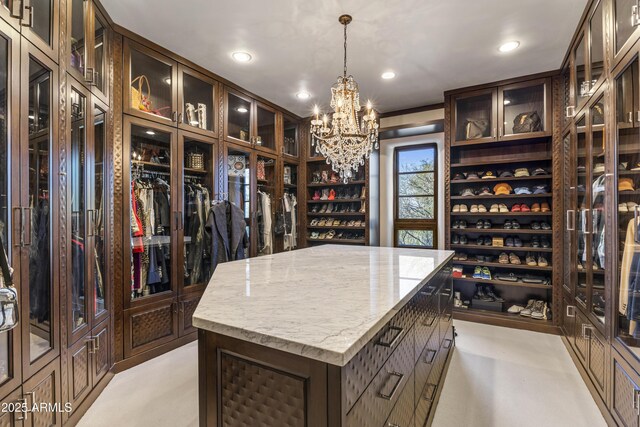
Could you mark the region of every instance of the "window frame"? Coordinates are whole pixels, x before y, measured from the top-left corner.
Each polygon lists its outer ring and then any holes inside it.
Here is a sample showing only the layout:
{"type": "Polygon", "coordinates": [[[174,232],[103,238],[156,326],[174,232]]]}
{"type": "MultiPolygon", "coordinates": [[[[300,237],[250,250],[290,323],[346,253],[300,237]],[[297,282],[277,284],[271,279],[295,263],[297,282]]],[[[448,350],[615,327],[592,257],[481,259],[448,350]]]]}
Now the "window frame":
{"type": "MultiPolygon", "coordinates": [[[[438,209],[439,181],[438,172],[439,168],[438,161],[438,147],[437,143],[424,143],[426,144],[409,145],[394,148],[393,175],[394,182],[393,187],[394,192],[393,196],[394,204],[393,224],[394,242],[394,247],[429,249],[438,249],[438,209]],[[434,195],[434,219],[399,219],[399,178],[400,174],[399,169],[399,154],[406,151],[416,151],[423,149],[433,149],[434,153],[434,195]],[[405,245],[399,246],[398,241],[398,233],[403,230],[429,230],[433,232],[433,248],[426,248],[423,246],[405,245]]],[[[419,194],[413,197],[421,197],[419,194]]],[[[422,197],[432,197],[426,196],[422,195],[422,197]]]]}

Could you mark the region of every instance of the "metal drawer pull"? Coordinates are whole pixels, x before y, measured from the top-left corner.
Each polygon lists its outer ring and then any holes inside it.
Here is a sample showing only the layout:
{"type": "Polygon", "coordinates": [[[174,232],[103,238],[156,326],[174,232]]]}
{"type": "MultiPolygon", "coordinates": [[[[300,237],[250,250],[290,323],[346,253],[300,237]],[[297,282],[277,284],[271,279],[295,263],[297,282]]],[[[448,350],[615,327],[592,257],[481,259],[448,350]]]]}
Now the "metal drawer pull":
{"type": "Polygon", "coordinates": [[[429,364],[431,364],[435,358],[437,351],[432,349],[428,349],[427,352],[427,353],[431,353],[431,357],[429,358],[425,357],[424,363],[429,364]]]}
{"type": "Polygon", "coordinates": [[[21,0],[9,0],[8,2],[8,6],[7,6],[10,12],[10,15],[12,18],[23,19],[23,5],[21,0]]]}
{"type": "Polygon", "coordinates": [[[401,427],[400,425],[390,422],[388,422],[387,425],[387,427],[401,427]]]}
{"type": "Polygon", "coordinates": [[[379,345],[385,347],[389,347],[389,348],[393,347],[398,340],[402,335],[404,328],[397,327],[395,326],[391,326],[390,328],[389,326],[389,331],[397,331],[397,332],[393,339],[389,342],[385,342],[381,341],[382,337],[375,343],[375,345],[379,345]]]}
{"type": "Polygon", "coordinates": [[[582,327],[582,335],[583,339],[588,340],[591,338],[591,333],[588,334],[590,335],[587,335],[586,331],[589,330],[589,331],[593,330],[593,326],[592,326],[589,324],[584,324],[583,322],[582,327]]]}
{"type": "Polygon", "coordinates": [[[640,416],[640,401],[639,397],[640,391],[634,387],[632,391],[633,408],[636,412],[637,415],[640,416]]]}
{"type": "Polygon", "coordinates": [[[446,320],[446,322],[447,322],[451,321],[452,316],[453,315],[449,313],[444,316],[446,320]]]}
{"type": "Polygon", "coordinates": [[[388,395],[384,394],[381,390],[379,393],[379,397],[380,397],[386,400],[391,400],[399,387],[404,377],[404,374],[396,372],[390,372],[390,377],[394,376],[398,378],[397,382],[395,384],[392,389],[390,394],[388,395]]]}
{"type": "Polygon", "coordinates": [[[28,22],[27,24],[21,23],[22,26],[26,27],[33,28],[34,22],[34,10],[33,6],[27,5],[28,6],[24,6],[24,9],[29,11],[29,17],[28,22]]]}
{"type": "Polygon", "coordinates": [[[426,391],[427,390],[430,388],[431,388],[431,392],[428,397],[426,394],[426,392],[424,396],[423,394],[423,399],[424,399],[430,402],[433,402],[437,388],[437,386],[438,385],[429,383],[428,382],[426,391]]]}
{"type": "Polygon", "coordinates": [[[631,15],[632,21],[632,26],[637,27],[640,23],[640,16],[638,3],[637,1],[635,6],[634,4],[631,9],[632,11],[631,15]]]}
{"type": "Polygon", "coordinates": [[[567,305],[566,310],[566,316],[571,318],[575,317],[575,306],[567,305]]]}
{"type": "Polygon", "coordinates": [[[431,287],[429,287],[430,292],[424,291],[420,291],[419,293],[424,296],[432,296],[434,294],[435,288],[431,287]]]}
{"type": "Polygon", "coordinates": [[[424,326],[430,327],[434,324],[435,318],[436,320],[435,316],[430,316],[428,317],[429,321],[428,322],[424,322],[423,325],[424,326]]]}
{"type": "Polygon", "coordinates": [[[444,343],[443,348],[448,349],[451,347],[452,341],[451,339],[445,339],[445,345],[444,343]]]}
{"type": "Polygon", "coordinates": [[[566,213],[566,230],[569,231],[575,231],[575,210],[567,210],[566,213]]]}

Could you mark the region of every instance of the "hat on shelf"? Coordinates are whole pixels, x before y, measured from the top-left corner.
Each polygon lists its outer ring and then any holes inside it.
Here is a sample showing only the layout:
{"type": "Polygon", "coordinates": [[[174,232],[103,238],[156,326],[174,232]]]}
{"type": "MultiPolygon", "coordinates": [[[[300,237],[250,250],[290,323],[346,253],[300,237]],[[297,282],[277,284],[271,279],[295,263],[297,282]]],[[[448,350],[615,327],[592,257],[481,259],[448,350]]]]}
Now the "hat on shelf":
{"type": "Polygon", "coordinates": [[[499,183],[494,186],[494,191],[495,195],[506,195],[511,194],[512,188],[509,184],[505,183],[499,183]]]}
{"type": "Polygon", "coordinates": [[[618,184],[618,191],[634,191],[634,184],[632,179],[630,178],[620,178],[618,184]]]}
{"type": "Polygon", "coordinates": [[[549,188],[545,185],[538,185],[533,188],[533,194],[545,194],[549,192],[549,188]]]}
{"type": "Polygon", "coordinates": [[[527,168],[519,168],[515,170],[515,177],[525,177],[530,176],[529,172],[527,168]]]}
{"type": "Polygon", "coordinates": [[[621,170],[627,170],[627,168],[628,162],[622,162],[618,165],[618,169],[621,170]]]}
{"type": "Polygon", "coordinates": [[[500,178],[506,178],[515,176],[513,174],[510,170],[504,170],[506,171],[501,171],[499,175],[500,178]]]}
{"type": "Polygon", "coordinates": [[[596,163],[593,170],[594,173],[604,173],[605,169],[605,167],[604,163],[596,163]]]}
{"type": "Polygon", "coordinates": [[[475,172],[469,172],[467,175],[467,179],[479,179],[479,177],[477,173],[475,172]]]}
{"type": "Polygon", "coordinates": [[[536,167],[532,173],[532,176],[545,175],[547,175],[548,172],[544,168],[540,167],[537,168],[536,167]]]}
{"type": "Polygon", "coordinates": [[[490,189],[489,187],[482,187],[478,195],[483,196],[487,195],[491,195],[493,194],[490,189]]]}
{"type": "Polygon", "coordinates": [[[453,180],[465,180],[466,178],[464,174],[462,173],[456,173],[453,178],[453,180]]]}
{"type": "Polygon", "coordinates": [[[582,172],[586,171],[586,166],[584,165],[578,165],[577,168],[578,172],[582,172]]]}
{"type": "Polygon", "coordinates": [[[519,195],[528,194],[532,194],[531,190],[527,187],[517,187],[516,189],[515,187],[514,193],[519,195]]]}
{"type": "Polygon", "coordinates": [[[635,171],[639,171],[640,169],[640,162],[636,162],[630,170],[635,171]]]}
{"type": "Polygon", "coordinates": [[[461,192],[461,196],[466,197],[470,196],[474,196],[475,195],[472,189],[470,188],[466,188],[461,192]]]}
{"type": "Polygon", "coordinates": [[[494,179],[496,178],[495,174],[491,171],[487,171],[487,172],[482,173],[482,179],[494,179]]]}

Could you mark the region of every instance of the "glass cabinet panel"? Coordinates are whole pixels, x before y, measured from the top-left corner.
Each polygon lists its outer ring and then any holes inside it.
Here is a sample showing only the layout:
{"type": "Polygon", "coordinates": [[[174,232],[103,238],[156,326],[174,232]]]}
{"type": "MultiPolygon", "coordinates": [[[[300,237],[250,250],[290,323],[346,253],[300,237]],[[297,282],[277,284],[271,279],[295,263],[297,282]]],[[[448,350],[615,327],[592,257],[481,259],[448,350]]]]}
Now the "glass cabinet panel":
{"type": "Polygon", "coordinates": [[[131,128],[131,195],[130,199],[131,219],[131,259],[132,263],[131,296],[132,300],[172,290],[172,246],[171,173],[171,147],[172,133],[133,124],[131,128]]]}
{"type": "Polygon", "coordinates": [[[456,141],[474,140],[484,138],[495,137],[493,130],[495,125],[494,120],[494,91],[473,96],[455,99],[456,125],[456,141]]]}
{"type": "Polygon", "coordinates": [[[567,65],[562,71],[561,76],[561,94],[563,106],[562,113],[563,127],[568,125],[572,118],[572,113],[568,108],[574,106],[571,99],[571,76],[570,69],[567,65]]]}
{"type": "Polygon", "coordinates": [[[71,0],[71,14],[70,18],[71,22],[71,29],[70,64],[71,68],[75,69],[83,76],[85,75],[86,53],[85,26],[86,26],[85,17],[86,9],[88,2],[85,0],[71,0]]]}
{"type": "Polygon", "coordinates": [[[105,44],[107,40],[106,31],[106,27],[101,19],[97,15],[94,18],[94,42],[93,65],[95,73],[94,76],[94,84],[97,89],[104,94],[106,91],[106,74],[107,76],[105,56],[106,51],[105,44]]]}
{"type": "Polygon", "coordinates": [[[603,16],[603,8],[604,0],[600,0],[596,9],[590,20],[590,36],[591,40],[590,49],[590,58],[591,66],[590,70],[591,78],[591,87],[593,87],[602,74],[604,69],[604,39],[603,16]]]}
{"type": "Polygon", "coordinates": [[[604,263],[606,250],[605,245],[605,208],[606,204],[605,189],[606,178],[605,171],[606,158],[605,149],[604,106],[601,98],[591,109],[591,139],[592,143],[591,152],[591,199],[590,210],[591,214],[590,237],[591,254],[590,258],[591,276],[591,310],[603,324],[605,315],[604,263]]]}
{"type": "Polygon", "coordinates": [[[636,0],[614,0],[615,27],[615,36],[616,54],[621,49],[633,33],[637,27],[633,25],[632,14],[632,10],[637,4],[636,0]]]}
{"type": "Polygon", "coordinates": [[[585,43],[585,39],[583,36],[574,51],[575,71],[575,85],[576,103],[578,104],[588,95],[589,89],[589,85],[586,79],[585,43]]]}
{"type": "Polygon", "coordinates": [[[275,151],[275,134],[276,112],[258,105],[257,108],[257,132],[256,145],[270,149],[275,151]]]}
{"type": "Polygon", "coordinates": [[[575,281],[576,285],[576,299],[586,307],[587,301],[587,266],[588,262],[587,255],[587,218],[588,213],[587,198],[587,187],[588,183],[587,176],[587,148],[586,119],[583,115],[577,122],[577,135],[575,152],[576,156],[576,175],[575,192],[576,196],[575,213],[575,240],[576,244],[573,250],[577,277],[575,281]]]}
{"type": "Polygon", "coordinates": [[[257,188],[257,225],[258,229],[257,240],[257,246],[258,256],[263,255],[268,255],[274,253],[274,235],[273,230],[275,214],[276,186],[276,160],[258,155],[256,168],[257,188]]]}
{"type": "Polygon", "coordinates": [[[281,207],[277,206],[275,210],[284,212],[284,220],[285,227],[283,239],[283,248],[285,251],[297,248],[297,236],[299,232],[298,217],[297,195],[298,177],[298,165],[285,162],[283,169],[284,194],[281,207]]]}
{"type": "MultiPolygon", "coordinates": [[[[251,180],[251,159],[249,153],[229,147],[228,151],[227,160],[228,190],[228,201],[234,204],[244,211],[246,226],[246,234],[248,238],[251,238],[251,180]]],[[[245,248],[245,256],[248,257],[250,248],[245,248]]]]}
{"type": "Polygon", "coordinates": [[[184,154],[184,205],[183,209],[184,223],[184,287],[201,284],[206,286],[213,272],[209,254],[210,250],[205,242],[205,227],[211,203],[217,196],[214,191],[214,175],[215,154],[213,145],[185,136],[183,140],[184,154]]]}
{"type": "Polygon", "coordinates": [[[168,119],[172,119],[173,110],[172,106],[173,86],[172,78],[173,74],[173,66],[132,48],[131,47],[130,62],[131,71],[130,78],[130,100],[132,109],[158,116],[168,119]]]}
{"type": "Polygon", "coordinates": [[[634,353],[640,356],[640,307],[637,303],[640,299],[640,287],[636,286],[640,272],[636,270],[635,260],[640,242],[639,228],[640,220],[639,210],[640,200],[638,189],[640,182],[640,128],[625,119],[632,103],[630,99],[634,98],[638,90],[638,62],[636,58],[616,80],[616,114],[618,118],[617,135],[617,166],[616,201],[611,200],[610,203],[617,203],[617,226],[616,235],[617,247],[608,253],[617,254],[617,290],[614,294],[617,300],[617,312],[616,334],[621,341],[632,348],[634,353]]]}
{"type": "Polygon", "coordinates": [[[51,259],[51,220],[50,199],[52,178],[50,172],[51,161],[50,157],[52,137],[50,130],[50,117],[52,105],[51,95],[52,91],[52,72],[30,56],[28,65],[29,71],[29,129],[28,192],[30,232],[26,238],[29,245],[29,318],[21,321],[29,322],[30,332],[30,361],[34,361],[53,347],[52,303],[53,285],[51,259]]]}
{"type": "Polygon", "coordinates": [[[93,187],[93,198],[92,215],[89,219],[93,221],[94,250],[92,264],[94,279],[94,286],[93,307],[94,317],[100,316],[106,309],[106,300],[107,296],[106,287],[106,259],[107,253],[105,232],[106,228],[106,213],[108,209],[105,205],[106,139],[106,112],[98,106],[94,106],[93,118],[94,132],[94,168],[92,176],[94,180],[93,187]]]}
{"type": "Polygon", "coordinates": [[[184,71],[182,74],[183,107],[184,111],[182,119],[184,124],[203,130],[212,131],[214,128],[214,89],[213,84],[202,80],[184,71]]]}
{"type": "Polygon", "coordinates": [[[251,102],[244,99],[232,93],[228,93],[227,129],[227,136],[244,141],[249,142],[251,141],[251,111],[252,107],[251,102]]]}
{"type": "MultiPolygon", "coordinates": [[[[575,211],[575,176],[571,173],[567,173],[564,179],[564,202],[568,213],[564,219],[563,237],[565,246],[563,253],[563,288],[566,293],[573,297],[575,290],[575,283],[573,279],[573,274],[572,249],[575,244],[573,240],[575,227],[574,225],[575,219],[572,215],[575,211]]],[[[572,148],[572,138],[571,133],[567,133],[563,139],[563,161],[565,170],[571,171],[575,171],[574,159],[571,152],[572,148]]]]}
{"type": "Polygon", "coordinates": [[[298,123],[284,115],[283,122],[283,131],[284,135],[283,140],[283,153],[291,156],[298,157],[298,123]]]}
{"type": "Polygon", "coordinates": [[[502,130],[499,136],[527,133],[541,132],[545,130],[545,83],[540,83],[528,86],[512,88],[513,89],[506,88],[502,90],[502,130]]]}
{"type": "Polygon", "coordinates": [[[33,24],[31,27],[34,33],[40,37],[48,46],[52,45],[52,35],[54,27],[53,18],[53,14],[54,0],[29,0],[30,4],[32,8],[30,12],[31,16],[25,10],[25,19],[32,20],[33,24]]]}
{"type": "Polygon", "coordinates": [[[88,277],[86,273],[85,260],[91,256],[85,253],[91,248],[87,238],[87,229],[86,216],[88,207],[86,203],[87,189],[86,179],[87,173],[86,169],[87,161],[87,137],[86,133],[87,123],[86,97],[72,88],[70,97],[71,119],[71,135],[70,139],[71,143],[69,173],[71,192],[71,287],[72,297],[71,305],[72,317],[72,332],[88,323],[88,302],[87,283],[88,277]]]}

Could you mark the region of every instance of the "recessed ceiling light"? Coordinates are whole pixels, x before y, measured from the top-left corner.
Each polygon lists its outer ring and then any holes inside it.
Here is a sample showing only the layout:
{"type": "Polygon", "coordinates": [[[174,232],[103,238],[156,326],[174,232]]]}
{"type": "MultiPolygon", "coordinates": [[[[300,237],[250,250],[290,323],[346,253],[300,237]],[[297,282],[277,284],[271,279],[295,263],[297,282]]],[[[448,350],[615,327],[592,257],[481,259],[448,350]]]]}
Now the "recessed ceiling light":
{"type": "Polygon", "coordinates": [[[511,102],[510,100],[506,99],[503,101],[504,106],[505,105],[509,105],[511,102]]]}
{"type": "Polygon", "coordinates": [[[296,94],[296,97],[301,100],[306,100],[310,98],[311,98],[311,94],[309,92],[305,91],[301,91],[296,94]]]}
{"type": "Polygon", "coordinates": [[[248,111],[249,110],[245,107],[240,107],[236,108],[236,111],[242,113],[247,113],[248,111]]]}
{"type": "Polygon", "coordinates": [[[146,134],[151,135],[155,135],[156,133],[152,130],[148,130],[147,129],[146,134]]]}
{"type": "Polygon", "coordinates": [[[521,42],[517,41],[510,41],[503,44],[499,47],[499,51],[504,53],[512,51],[518,48],[521,42]]]}
{"type": "Polygon", "coordinates": [[[389,71],[385,72],[381,75],[382,79],[391,79],[395,78],[396,74],[392,71],[389,71]]]}
{"type": "Polygon", "coordinates": [[[166,84],[171,85],[172,80],[171,79],[169,76],[168,78],[164,78],[166,79],[164,80],[166,84]]]}
{"type": "Polygon", "coordinates": [[[237,51],[232,53],[232,57],[235,61],[240,62],[249,62],[252,58],[252,57],[249,53],[241,51],[237,51]]]}

